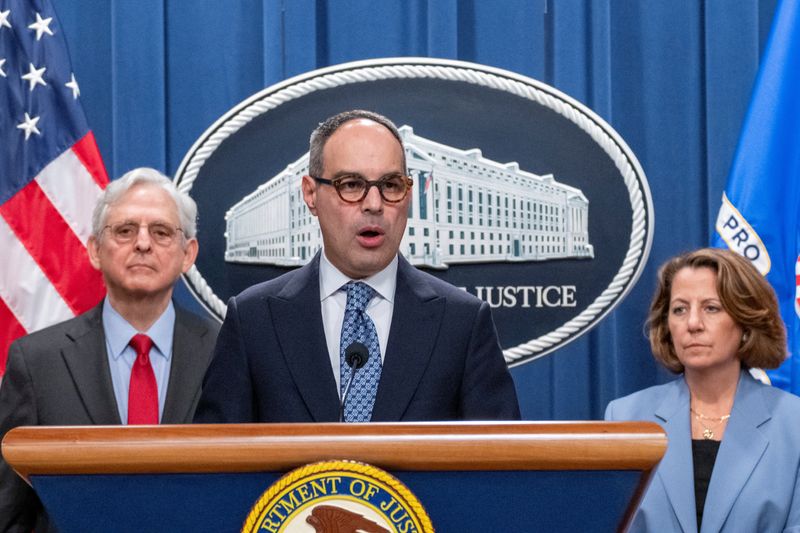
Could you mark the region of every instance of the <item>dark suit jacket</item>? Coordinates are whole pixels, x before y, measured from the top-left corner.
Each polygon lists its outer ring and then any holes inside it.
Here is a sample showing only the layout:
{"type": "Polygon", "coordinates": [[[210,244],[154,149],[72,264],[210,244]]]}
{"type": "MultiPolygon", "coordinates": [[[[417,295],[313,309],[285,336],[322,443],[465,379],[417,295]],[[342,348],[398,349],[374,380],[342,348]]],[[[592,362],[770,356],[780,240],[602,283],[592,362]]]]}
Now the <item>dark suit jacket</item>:
{"type": "MultiPolygon", "coordinates": [[[[700,533],[777,532],[800,532],[800,409],[800,398],[780,390],[759,383],[746,371],[742,371],[735,396],[732,411],[717,455],[708,489],[700,533]]],[[[664,531],[690,533],[697,532],[690,416],[690,393],[685,379],[681,378],[665,385],[655,386],[614,401],[607,406],[606,420],[647,420],[659,423],[667,433],[668,448],[645,495],[630,531],[643,533],[664,531]]]]}
{"type": "MultiPolygon", "coordinates": [[[[10,346],[6,373],[0,388],[0,439],[9,430],[18,426],[73,425],[113,425],[121,423],[113,390],[102,322],[102,304],[77,317],[19,339],[10,346]]],[[[202,379],[211,357],[218,328],[217,324],[182,310],[176,306],[176,315],[171,370],[161,423],[190,423],[200,395],[202,379]]],[[[34,492],[0,459],[0,531],[29,532],[34,529],[39,533],[53,530],[34,492]]]]}
{"type": "MultiPolygon", "coordinates": [[[[215,423],[271,422],[315,422],[338,421],[339,399],[324,334],[320,300],[318,254],[309,264],[270,281],[251,287],[229,301],[227,315],[219,335],[214,357],[206,377],[194,422],[215,423]]],[[[401,257],[399,263],[395,303],[386,352],[372,417],[372,421],[411,421],[477,419],[518,419],[520,415],[514,386],[501,352],[488,305],[469,294],[416,269],[401,257]]]]}

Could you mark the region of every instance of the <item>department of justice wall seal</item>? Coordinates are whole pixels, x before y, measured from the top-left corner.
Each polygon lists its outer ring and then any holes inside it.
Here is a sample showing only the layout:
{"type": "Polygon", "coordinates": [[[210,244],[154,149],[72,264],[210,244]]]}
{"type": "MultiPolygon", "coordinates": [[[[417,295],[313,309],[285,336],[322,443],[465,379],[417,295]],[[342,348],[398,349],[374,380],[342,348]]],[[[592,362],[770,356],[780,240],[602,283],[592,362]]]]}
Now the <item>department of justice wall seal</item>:
{"type": "Polygon", "coordinates": [[[304,204],[299,183],[308,170],[308,141],[311,131],[325,119],[347,109],[367,109],[384,115],[396,122],[405,147],[408,177],[413,181],[406,231],[399,250],[410,263],[480,298],[490,305],[507,364],[514,366],[548,354],[586,333],[618,305],[634,285],[646,263],[652,239],[654,214],[647,180],[633,152],[607,122],[577,100],[544,83],[513,72],[474,63],[428,58],[383,58],[337,65],[305,73],[264,89],[231,109],[204,133],[186,155],[176,174],[176,185],[193,196],[202,215],[199,257],[184,279],[199,301],[220,320],[224,318],[227,300],[248,287],[273,278],[309,262],[323,245],[319,225],[304,204]]]}
{"type": "Polygon", "coordinates": [[[303,466],[288,473],[267,489],[251,510],[242,529],[242,533],[303,533],[432,533],[434,529],[428,516],[417,498],[398,480],[383,470],[367,464],[351,461],[324,461],[303,466]]]}

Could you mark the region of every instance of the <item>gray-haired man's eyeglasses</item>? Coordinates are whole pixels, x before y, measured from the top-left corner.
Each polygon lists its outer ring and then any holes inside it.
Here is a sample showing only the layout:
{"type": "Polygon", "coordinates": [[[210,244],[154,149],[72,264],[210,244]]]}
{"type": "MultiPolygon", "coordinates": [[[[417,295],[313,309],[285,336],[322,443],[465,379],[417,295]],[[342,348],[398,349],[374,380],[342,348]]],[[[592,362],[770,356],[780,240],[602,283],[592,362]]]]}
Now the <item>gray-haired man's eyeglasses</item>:
{"type": "MultiPolygon", "coordinates": [[[[160,222],[156,222],[144,226],[147,228],[150,238],[157,244],[161,246],[168,246],[172,244],[178,232],[184,232],[181,228],[172,226],[168,224],[160,222]]],[[[111,235],[116,242],[120,244],[128,244],[134,241],[140,233],[141,224],[133,222],[124,222],[105,226],[102,230],[110,229],[111,235]]]]}

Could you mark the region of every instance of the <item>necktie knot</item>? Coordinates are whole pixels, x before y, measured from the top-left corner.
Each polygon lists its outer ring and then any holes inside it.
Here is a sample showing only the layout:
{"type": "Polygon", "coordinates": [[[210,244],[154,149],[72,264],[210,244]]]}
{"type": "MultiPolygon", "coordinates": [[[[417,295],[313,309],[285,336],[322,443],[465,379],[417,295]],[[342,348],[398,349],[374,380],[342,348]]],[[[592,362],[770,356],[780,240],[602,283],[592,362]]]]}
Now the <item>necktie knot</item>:
{"type": "Polygon", "coordinates": [[[344,287],[347,293],[346,311],[349,310],[363,312],[376,293],[370,286],[362,282],[354,282],[352,281],[347,283],[344,287]]]}
{"type": "Polygon", "coordinates": [[[137,355],[137,363],[141,362],[142,363],[149,362],[149,354],[153,344],[152,338],[144,334],[136,334],[130,340],[129,344],[135,351],[137,355]]]}

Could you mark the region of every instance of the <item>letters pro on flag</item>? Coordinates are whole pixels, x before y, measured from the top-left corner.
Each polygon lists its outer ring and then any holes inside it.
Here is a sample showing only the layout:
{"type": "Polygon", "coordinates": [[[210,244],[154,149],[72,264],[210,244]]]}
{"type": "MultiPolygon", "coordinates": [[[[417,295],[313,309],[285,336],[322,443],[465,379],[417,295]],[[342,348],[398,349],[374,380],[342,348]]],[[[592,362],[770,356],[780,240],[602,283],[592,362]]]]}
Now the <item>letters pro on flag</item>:
{"type": "Polygon", "coordinates": [[[774,385],[800,395],[800,265],[798,261],[800,254],[800,1],[783,0],[777,8],[770,37],[763,58],[716,224],[717,233],[712,241],[715,246],[728,247],[751,260],[772,285],[777,294],[782,316],[787,328],[790,357],[780,368],[769,373],[774,385]]]}

